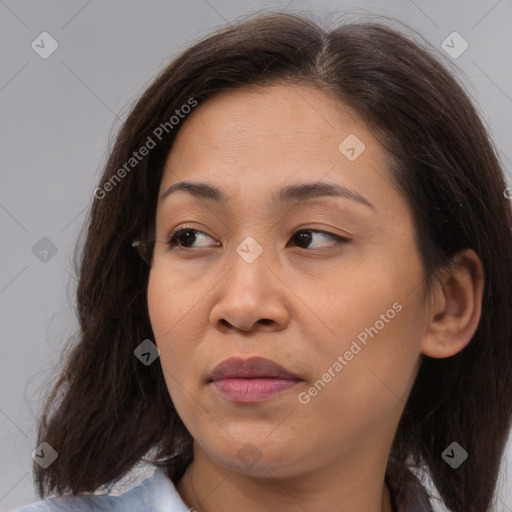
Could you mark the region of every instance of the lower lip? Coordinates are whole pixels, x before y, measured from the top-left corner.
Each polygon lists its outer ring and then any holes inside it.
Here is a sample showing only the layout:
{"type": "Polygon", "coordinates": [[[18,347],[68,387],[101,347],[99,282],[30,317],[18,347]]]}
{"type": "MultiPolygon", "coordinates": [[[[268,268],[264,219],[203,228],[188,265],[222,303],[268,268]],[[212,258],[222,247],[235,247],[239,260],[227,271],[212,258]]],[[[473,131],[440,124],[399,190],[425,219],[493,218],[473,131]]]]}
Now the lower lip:
{"type": "Polygon", "coordinates": [[[275,378],[231,378],[227,379],[223,379],[212,382],[214,386],[224,398],[234,402],[255,403],[264,401],[296,386],[299,381],[295,380],[275,378]]]}

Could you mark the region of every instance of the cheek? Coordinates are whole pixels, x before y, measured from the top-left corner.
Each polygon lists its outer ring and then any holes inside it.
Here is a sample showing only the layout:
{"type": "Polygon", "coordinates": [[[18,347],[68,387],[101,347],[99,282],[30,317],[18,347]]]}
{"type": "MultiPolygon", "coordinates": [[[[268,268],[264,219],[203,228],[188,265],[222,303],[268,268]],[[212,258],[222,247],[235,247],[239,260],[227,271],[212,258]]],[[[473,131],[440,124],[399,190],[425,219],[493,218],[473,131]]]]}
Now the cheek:
{"type": "Polygon", "coordinates": [[[356,336],[342,340],[337,347],[332,346],[329,357],[322,356],[321,365],[317,366],[316,377],[303,388],[301,396],[297,398],[297,417],[305,417],[310,424],[309,431],[319,445],[326,444],[326,452],[337,449],[346,450],[365,441],[378,428],[393,429],[401,414],[416,375],[419,353],[419,336],[413,332],[404,306],[382,329],[378,330],[381,324],[377,324],[378,334],[368,327],[375,327],[376,319],[365,328],[356,331],[356,336]],[[362,332],[365,336],[357,337],[362,332]],[[366,339],[364,344],[359,339],[366,339]]]}
{"type": "Polygon", "coordinates": [[[180,384],[191,390],[196,388],[199,373],[196,369],[201,368],[201,361],[197,360],[199,346],[204,336],[204,324],[197,319],[204,318],[202,295],[200,291],[178,286],[169,279],[169,273],[156,267],[150,271],[147,293],[148,312],[156,344],[160,351],[160,363],[170,392],[176,392],[180,384]],[[189,370],[196,368],[195,372],[189,370]]]}
{"type": "Polygon", "coordinates": [[[402,274],[395,270],[385,272],[383,268],[370,269],[366,274],[359,273],[356,287],[351,277],[338,287],[338,292],[331,297],[338,310],[327,318],[332,334],[316,340],[314,354],[314,376],[302,396],[304,406],[318,410],[318,418],[327,411],[349,429],[362,420],[361,427],[378,423],[396,407],[404,405],[416,372],[424,326],[422,322],[425,305],[422,298],[422,287],[411,290],[410,282],[416,282],[421,275],[417,268],[403,268],[402,274]]]}
{"type": "Polygon", "coordinates": [[[176,299],[174,294],[166,290],[165,282],[159,272],[151,269],[148,282],[147,295],[148,311],[153,332],[157,341],[161,340],[172,324],[170,317],[175,313],[176,299]]]}
{"type": "Polygon", "coordinates": [[[192,333],[197,324],[194,320],[198,318],[198,309],[200,309],[204,292],[192,283],[183,283],[172,276],[176,274],[163,266],[152,268],[150,272],[147,293],[148,312],[155,337],[160,343],[165,344],[169,340],[181,339],[186,332],[192,333]]]}
{"type": "Polygon", "coordinates": [[[156,344],[160,351],[160,362],[169,390],[173,379],[183,380],[181,373],[184,366],[182,362],[187,355],[187,348],[191,344],[186,342],[190,337],[190,331],[185,340],[183,327],[188,324],[183,295],[176,293],[176,287],[169,285],[169,280],[164,278],[161,272],[152,269],[150,272],[147,293],[148,312],[156,344]]]}
{"type": "Polygon", "coordinates": [[[204,413],[204,409],[197,407],[197,400],[191,398],[198,395],[200,388],[199,368],[201,363],[197,358],[197,348],[200,340],[199,327],[199,322],[195,321],[198,315],[197,310],[189,303],[190,297],[182,287],[180,293],[176,293],[177,287],[157,269],[150,272],[147,295],[149,316],[155,339],[155,343],[160,351],[159,361],[169,395],[178,414],[194,438],[201,438],[203,430],[208,430],[208,421],[212,418],[204,413]]]}

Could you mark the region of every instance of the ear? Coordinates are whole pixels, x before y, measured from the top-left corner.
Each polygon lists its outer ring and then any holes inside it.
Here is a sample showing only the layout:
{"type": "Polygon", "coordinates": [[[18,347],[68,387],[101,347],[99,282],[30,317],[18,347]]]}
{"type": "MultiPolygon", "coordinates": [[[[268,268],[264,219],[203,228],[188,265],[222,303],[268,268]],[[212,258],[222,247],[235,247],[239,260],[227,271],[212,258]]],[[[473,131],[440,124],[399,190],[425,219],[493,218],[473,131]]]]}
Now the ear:
{"type": "Polygon", "coordinates": [[[481,315],[484,280],[483,266],[477,254],[471,249],[464,249],[454,256],[449,266],[441,275],[439,281],[435,286],[424,335],[421,346],[421,353],[433,358],[444,358],[449,357],[459,352],[467,346],[477,329],[481,315]]]}

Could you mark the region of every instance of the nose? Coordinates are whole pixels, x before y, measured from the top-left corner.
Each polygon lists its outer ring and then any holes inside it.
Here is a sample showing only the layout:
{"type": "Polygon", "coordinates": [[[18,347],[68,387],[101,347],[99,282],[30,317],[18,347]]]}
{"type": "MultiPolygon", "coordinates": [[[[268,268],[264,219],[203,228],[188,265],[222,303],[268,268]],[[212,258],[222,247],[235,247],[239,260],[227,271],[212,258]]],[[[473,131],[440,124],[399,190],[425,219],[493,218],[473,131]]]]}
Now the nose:
{"type": "Polygon", "coordinates": [[[289,322],[289,297],[293,295],[287,285],[284,276],[279,276],[279,272],[273,269],[264,255],[265,251],[250,264],[236,253],[234,253],[232,270],[219,282],[218,296],[210,314],[210,322],[218,329],[225,332],[235,329],[246,331],[255,330],[269,332],[285,329],[289,322]]]}

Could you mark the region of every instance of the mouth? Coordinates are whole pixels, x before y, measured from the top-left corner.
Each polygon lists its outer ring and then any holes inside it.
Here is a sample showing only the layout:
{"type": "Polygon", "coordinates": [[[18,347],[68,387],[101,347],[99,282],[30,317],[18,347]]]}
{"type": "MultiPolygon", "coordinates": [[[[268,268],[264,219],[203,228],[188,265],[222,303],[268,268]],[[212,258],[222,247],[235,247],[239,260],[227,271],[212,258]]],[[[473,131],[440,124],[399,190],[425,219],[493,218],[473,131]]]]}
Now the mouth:
{"type": "Polygon", "coordinates": [[[287,370],[280,365],[268,359],[258,357],[254,357],[249,359],[233,358],[228,359],[217,365],[211,373],[208,381],[221,396],[229,401],[243,403],[255,403],[262,402],[293,388],[303,380],[295,374],[287,370]]]}

